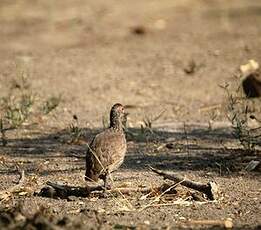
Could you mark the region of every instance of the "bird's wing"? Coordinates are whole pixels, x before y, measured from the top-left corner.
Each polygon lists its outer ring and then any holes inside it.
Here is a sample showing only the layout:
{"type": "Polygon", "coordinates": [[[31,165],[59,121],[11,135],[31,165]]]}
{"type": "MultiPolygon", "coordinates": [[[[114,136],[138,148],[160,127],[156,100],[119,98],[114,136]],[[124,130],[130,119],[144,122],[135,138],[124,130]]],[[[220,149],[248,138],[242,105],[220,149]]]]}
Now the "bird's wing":
{"type": "Polygon", "coordinates": [[[91,149],[96,153],[96,157],[100,160],[99,164],[101,164],[105,168],[109,165],[113,163],[114,163],[117,153],[121,152],[122,150],[123,152],[126,147],[126,143],[125,138],[123,133],[111,131],[112,130],[108,129],[103,132],[97,135],[94,140],[92,144],[91,149]]]}

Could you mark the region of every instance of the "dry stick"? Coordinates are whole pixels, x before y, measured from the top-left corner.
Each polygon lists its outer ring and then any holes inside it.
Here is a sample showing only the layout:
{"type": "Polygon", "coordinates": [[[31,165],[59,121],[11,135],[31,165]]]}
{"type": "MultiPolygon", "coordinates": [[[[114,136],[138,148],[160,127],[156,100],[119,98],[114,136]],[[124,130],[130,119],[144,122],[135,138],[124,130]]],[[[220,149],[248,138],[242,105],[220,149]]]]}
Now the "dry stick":
{"type": "Polygon", "coordinates": [[[13,193],[11,192],[16,192],[18,190],[22,187],[24,186],[25,180],[25,171],[21,169],[20,169],[18,165],[15,166],[19,174],[19,178],[17,183],[16,181],[17,184],[6,190],[8,192],[13,193]]]}
{"type": "MultiPolygon", "coordinates": [[[[70,196],[82,197],[86,197],[90,195],[91,192],[98,191],[103,191],[103,187],[101,186],[89,186],[85,187],[71,186],[59,184],[48,181],[46,184],[54,189],[52,191],[47,189],[46,187],[42,189],[39,195],[43,196],[52,197],[68,198],[70,196]]],[[[117,188],[110,190],[107,191],[111,193],[122,194],[128,194],[132,192],[139,192],[144,193],[151,192],[153,188],[149,188],[145,187],[147,188],[117,188]]]]}
{"type": "Polygon", "coordinates": [[[101,191],[103,190],[102,186],[93,186],[83,187],[73,186],[63,185],[55,183],[48,181],[46,184],[52,187],[54,190],[51,194],[48,192],[45,194],[46,191],[42,190],[40,193],[40,195],[47,195],[53,196],[55,197],[66,198],[70,196],[82,197],[86,197],[90,195],[91,192],[96,191],[101,191]]]}
{"type": "Polygon", "coordinates": [[[205,194],[209,200],[213,200],[217,199],[219,190],[218,187],[218,185],[214,182],[209,182],[206,184],[201,183],[192,181],[185,178],[179,175],[175,174],[169,174],[162,171],[149,166],[149,167],[151,170],[159,175],[164,177],[164,179],[168,179],[180,184],[188,188],[193,189],[197,191],[201,192],[205,194]]]}
{"type": "MultiPolygon", "coordinates": [[[[110,191],[114,193],[115,192],[119,192],[123,194],[130,194],[132,192],[137,192],[146,193],[151,192],[155,189],[148,187],[146,187],[142,188],[116,188],[110,191]]],[[[160,188],[155,188],[158,189],[160,188]]]]}
{"type": "Polygon", "coordinates": [[[17,164],[15,165],[17,172],[18,170],[19,176],[19,178],[17,184],[20,185],[24,184],[25,180],[25,172],[22,168],[21,170],[20,168],[17,164]]]}
{"type": "Polygon", "coordinates": [[[15,167],[17,168],[19,175],[19,179],[16,185],[13,186],[5,190],[0,191],[0,200],[4,200],[8,198],[11,194],[16,192],[20,190],[22,188],[23,188],[25,181],[25,174],[24,170],[20,170],[18,166],[15,167]]]}
{"type": "Polygon", "coordinates": [[[181,181],[179,182],[178,182],[172,185],[162,193],[153,200],[148,204],[140,209],[139,211],[142,211],[147,208],[151,206],[152,206],[152,204],[158,201],[159,201],[159,200],[164,194],[168,192],[173,188],[174,188],[183,182],[181,181]]]}

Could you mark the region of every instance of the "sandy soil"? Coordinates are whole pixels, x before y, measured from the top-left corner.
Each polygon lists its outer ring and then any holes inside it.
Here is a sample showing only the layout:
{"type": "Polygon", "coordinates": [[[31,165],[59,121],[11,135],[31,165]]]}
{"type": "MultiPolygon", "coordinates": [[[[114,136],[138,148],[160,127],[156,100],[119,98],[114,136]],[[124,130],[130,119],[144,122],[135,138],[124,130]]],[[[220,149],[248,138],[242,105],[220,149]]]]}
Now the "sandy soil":
{"type": "MultiPolygon", "coordinates": [[[[219,86],[227,82],[235,84],[235,75],[239,66],[250,59],[261,60],[261,5],[260,1],[196,1],[192,0],[162,1],[117,1],[113,0],[81,1],[36,1],[30,0],[9,2],[2,0],[0,6],[0,97],[6,96],[10,91],[10,87],[21,71],[26,74],[37,103],[40,104],[52,95],[61,96],[61,102],[57,108],[47,115],[35,115],[30,117],[21,128],[7,132],[8,146],[0,148],[0,191],[12,187],[18,176],[15,165],[19,164],[25,171],[30,192],[13,195],[1,201],[0,225],[5,225],[6,208],[21,206],[7,224],[11,228],[28,218],[36,227],[35,215],[43,205],[46,209],[42,214],[41,224],[47,228],[44,224],[47,220],[58,228],[117,228],[124,229],[128,227],[159,228],[209,228],[214,226],[189,224],[192,220],[220,220],[231,218],[235,227],[243,229],[257,229],[261,224],[261,190],[260,171],[247,172],[243,169],[251,159],[260,159],[260,150],[253,153],[244,151],[237,140],[232,136],[225,110],[226,96],[224,92],[219,86]],[[164,180],[148,170],[147,165],[179,173],[192,179],[207,182],[213,180],[218,183],[222,191],[222,197],[214,202],[203,203],[192,201],[175,204],[178,198],[189,197],[190,190],[178,187],[178,193],[164,198],[145,209],[156,196],[142,200],[143,193],[134,193],[124,197],[111,195],[106,198],[98,198],[94,195],[87,198],[54,199],[35,196],[34,192],[40,190],[47,181],[59,181],[71,185],[84,186],[84,155],[85,143],[103,127],[102,120],[107,117],[111,105],[117,101],[129,106],[129,115],[128,152],[123,166],[114,175],[114,186],[153,187],[162,184],[164,180]],[[75,113],[79,119],[79,126],[84,129],[84,137],[77,143],[69,143],[70,135],[68,128],[75,113]],[[165,112],[152,124],[153,132],[141,133],[140,126],[145,117],[156,117],[163,111],[165,112]],[[195,70],[190,73],[191,63],[195,64],[195,70]],[[166,148],[167,143],[171,143],[175,148],[166,148]],[[211,130],[208,123],[213,121],[211,130]]],[[[260,117],[259,109],[257,107],[255,116],[260,117]]]]}

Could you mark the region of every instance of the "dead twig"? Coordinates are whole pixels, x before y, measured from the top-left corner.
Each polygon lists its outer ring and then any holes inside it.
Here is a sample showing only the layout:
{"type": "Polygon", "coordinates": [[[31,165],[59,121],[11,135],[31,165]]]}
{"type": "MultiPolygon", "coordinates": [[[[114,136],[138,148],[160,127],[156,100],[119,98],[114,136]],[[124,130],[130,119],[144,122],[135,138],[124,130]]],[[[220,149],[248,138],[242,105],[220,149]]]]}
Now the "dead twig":
{"type": "Polygon", "coordinates": [[[185,178],[179,175],[175,174],[169,174],[162,171],[149,166],[150,169],[157,174],[164,177],[164,179],[168,179],[174,181],[175,183],[179,183],[184,186],[191,189],[201,192],[205,194],[209,200],[216,200],[218,196],[219,191],[218,186],[215,182],[209,182],[206,184],[201,183],[192,181],[185,178]]]}
{"type": "Polygon", "coordinates": [[[149,187],[139,188],[133,188],[127,187],[125,188],[117,188],[110,190],[110,192],[115,193],[120,192],[120,193],[128,195],[128,194],[136,192],[144,193],[148,193],[154,191],[152,190],[156,189],[156,190],[160,188],[155,188],[154,189],[149,187]]]}
{"type": "Polygon", "coordinates": [[[88,197],[92,191],[101,191],[103,190],[102,186],[91,186],[85,187],[71,186],[55,183],[48,181],[46,184],[49,186],[47,187],[42,188],[39,194],[38,195],[46,197],[57,198],[59,197],[60,198],[64,199],[70,197],[68,196],[83,197],[88,197]]]}
{"type": "Polygon", "coordinates": [[[25,174],[24,170],[21,170],[17,165],[16,168],[19,174],[19,178],[18,182],[16,182],[17,184],[5,190],[0,191],[0,198],[1,202],[3,200],[8,200],[11,196],[13,194],[21,191],[22,190],[23,190],[25,182],[25,174]]]}
{"type": "Polygon", "coordinates": [[[19,173],[19,177],[18,182],[15,182],[19,185],[20,185],[24,184],[25,180],[25,171],[22,169],[16,164],[15,166],[18,173],[19,173]]]}
{"type": "Polygon", "coordinates": [[[139,211],[142,211],[147,208],[152,206],[155,202],[158,202],[163,195],[170,191],[177,186],[183,182],[181,181],[179,182],[178,182],[172,185],[166,189],[166,190],[156,197],[155,198],[154,200],[153,200],[148,204],[140,209],[139,211]]]}
{"type": "MultiPolygon", "coordinates": [[[[105,189],[100,185],[96,186],[88,186],[84,187],[74,186],[65,185],[48,181],[46,184],[48,185],[41,189],[41,190],[38,194],[39,196],[55,198],[60,198],[65,199],[71,196],[80,197],[87,197],[93,192],[101,192],[105,189]]],[[[146,187],[142,188],[130,188],[125,187],[121,188],[116,188],[108,190],[107,191],[108,193],[113,194],[129,194],[134,192],[147,193],[151,192],[155,189],[146,187]]]]}

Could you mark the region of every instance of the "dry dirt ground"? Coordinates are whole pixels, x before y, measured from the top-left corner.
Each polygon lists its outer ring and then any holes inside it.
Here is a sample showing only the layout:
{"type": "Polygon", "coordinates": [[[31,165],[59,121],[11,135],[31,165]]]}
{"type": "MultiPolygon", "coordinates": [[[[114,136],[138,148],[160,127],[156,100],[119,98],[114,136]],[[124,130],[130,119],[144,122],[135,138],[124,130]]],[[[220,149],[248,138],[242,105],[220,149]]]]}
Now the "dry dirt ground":
{"type": "MultiPolygon", "coordinates": [[[[101,0],[92,1],[74,0],[54,1],[50,0],[40,1],[29,0],[17,1],[0,0],[0,96],[5,97],[23,72],[30,85],[25,89],[33,94],[38,106],[51,96],[60,96],[61,100],[57,108],[46,115],[39,113],[35,106],[25,123],[17,129],[6,132],[8,145],[0,148],[0,191],[13,187],[19,176],[17,168],[25,170],[26,188],[17,193],[2,193],[0,221],[0,226],[12,229],[17,227],[50,229],[129,228],[216,228],[213,224],[196,225],[195,220],[222,220],[231,218],[236,229],[261,229],[261,183],[260,171],[245,172],[244,167],[253,159],[260,159],[259,149],[253,153],[245,151],[233,136],[225,113],[226,93],[218,86],[234,80],[239,66],[251,59],[261,62],[261,1],[226,0],[178,0],[174,1],[138,0],[129,1],[101,0]],[[222,194],[218,200],[213,202],[195,202],[191,197],[191,191],[177,185],[177,194],[159,197],[157,193],[147,197],[138,192],[129,195],[113,194],[99,198],[95,194],[88,198],[74,197],[67,199],[56,199],[40,197],[36,193],[49,181],[84,187],[84,155],[85,143],[102,128],[110,107],[116,101],[128,106],[128,152],[123,166],[114,174],[114,187],[155,187],[163,184],[163,179],[149,171],[147,165],[178,173],[194,180],[205,182],[213,180],[219,184],[222,194]],[[80,140],[72,143],[70,124],[75,113],[83,132],[80,140]],[[159,118],[152,123],[152,129],[141,130],[140,126],[145,118],[154,119],[160,114],[159,118]]],[[[260,117],[260,112],[254,115],[260,117]]]]}

